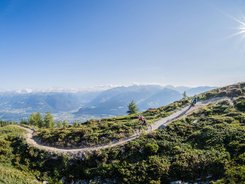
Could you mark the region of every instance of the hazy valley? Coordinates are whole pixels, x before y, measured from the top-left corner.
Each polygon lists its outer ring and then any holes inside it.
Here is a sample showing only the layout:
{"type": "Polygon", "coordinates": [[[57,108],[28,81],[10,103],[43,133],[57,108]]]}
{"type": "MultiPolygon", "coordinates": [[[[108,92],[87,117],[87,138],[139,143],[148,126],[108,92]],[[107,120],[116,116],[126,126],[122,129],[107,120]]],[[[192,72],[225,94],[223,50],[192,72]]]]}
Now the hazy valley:
{"type": "Polygon", "coordinates": [[[128,103],[133,100],[137,103],[140,111],[143,111],[149,108],[156,108],[173,102],[182,98],[184,90],[189,97],[199,93],[207,91],[215,87],[207,87],[209,86],[191,88],[187,87],[159,86],[157,85],[135,85],[127,87],[116,87],[111,89],[99,91],[64,92],[28,92],[24,91],[20,92],[0,92],[0,119],[8,121],[19,121],[23,119],[27,119],[32,112],[39,112],[43,114],[50,111],[54,116],[56,120],[64,120],[75,121],[73,120],[85,121],[92,118],[100,118],[126,114],[128,103]]]}

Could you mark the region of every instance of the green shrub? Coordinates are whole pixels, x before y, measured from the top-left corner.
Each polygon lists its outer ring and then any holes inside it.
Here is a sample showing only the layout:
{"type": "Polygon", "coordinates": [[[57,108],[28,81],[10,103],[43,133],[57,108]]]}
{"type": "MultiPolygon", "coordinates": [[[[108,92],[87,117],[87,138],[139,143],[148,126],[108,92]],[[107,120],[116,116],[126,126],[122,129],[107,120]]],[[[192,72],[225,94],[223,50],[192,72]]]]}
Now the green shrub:
{"type": "Polygon", "coordinates": [[[245,112],[245,99],[243,99],[239,101],[235,104],[235,106],[239,111],[244,112],[245,112]]]}
{"type": "Polygon", "coordinates": [[[156,154],[157,153],[159,148],[158,144],[154,143],[147,143],[145,146],[145,150],[148,154],[153,155],[151,154],[156,154]]]}

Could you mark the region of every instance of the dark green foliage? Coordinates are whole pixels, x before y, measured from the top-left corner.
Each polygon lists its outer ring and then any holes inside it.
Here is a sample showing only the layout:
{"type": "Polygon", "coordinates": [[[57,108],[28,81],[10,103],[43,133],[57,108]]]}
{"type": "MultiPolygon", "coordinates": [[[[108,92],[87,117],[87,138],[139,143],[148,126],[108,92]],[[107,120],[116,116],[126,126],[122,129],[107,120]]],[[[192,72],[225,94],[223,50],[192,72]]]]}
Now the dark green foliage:
{"type": "Polygon", "coordinates": [[[244,117],[243,113],[237,110],[230,104],[226,100],[209,106],[204,109],[199,110],[186,118],[177,121],[171,124],[165,129],[156,132],[142,137],[121,147],[104,150],[88,154],[81,159],[74,159],[68,160],[68,165],[64,171],[67,181],[71,181],[75,178],[79,178],[85,180],[98,181],[98,177],[100,182],[107,181],[110,177],[110,182],[119,183],[168,183],[171,181],[180,180],[192,182],[199,180],[203,181],[212,180],[217,180],[228,183],[242,183],[244,176],[245,129],[238,117],[244,117]]]}
{"type": "Polygon", "coordinates": [[[29,159],[25,160],[22,153],[26,152],[25,151],[22,146],[21,146],[17,143],[22,139],[19,137],[23,135],[23,131],[19,128],[14,125],[8,125],[6,126],[0,127],[0,183],[4,183],[13,184],[17,183],[20,184],[33,184],[42,183],[40,180],[40,182],[35,178],[35,174],[27,167],[30,165],[29,159]],[[19,150],[19,153],[18,153],[14,150],[19,150]]]}
{"type": "Polygon", "coordinates": [[[157,153],[159,148],[158,144],[154,143],[147,143],[145,146],[145,150],[147,154],[152,155],[156,154],[157,153]]]}
{"type": "Polygon", "coordinates": [[[0,119],[0,127],[3,127],[4,126],[16,124],[16,122],[2,121],[0,119]]]}
{"type": "Polygon", "coordinates": [[[243,98],[238,98],[235,102],[235,107],[240,111],[245,112],[245,97],[241,97],[243,98]]]}
{"type": "Polygon", "coordinates": [[[233,184],[244,183],[245,181],[245,167],[244,165],[241,165],[237,166],[232,166],[230,167],[226,170],[224,179],[222,181],[225,183],[233,184]]]}

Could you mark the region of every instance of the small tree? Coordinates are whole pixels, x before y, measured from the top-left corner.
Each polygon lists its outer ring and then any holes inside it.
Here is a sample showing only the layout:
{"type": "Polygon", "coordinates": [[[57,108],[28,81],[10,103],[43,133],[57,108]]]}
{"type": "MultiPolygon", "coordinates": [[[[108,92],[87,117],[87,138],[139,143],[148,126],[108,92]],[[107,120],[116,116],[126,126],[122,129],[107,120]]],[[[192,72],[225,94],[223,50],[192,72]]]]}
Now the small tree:
{"type": "Polygon", "coordinates": [[[63,124],[63,122],[62,121],[58,121],[57,123],[56,121],[56,127],[61,128],[62,128],[63,124]]]}
{"type": "Polygon", "coordinates": [[[43,127],[43,122],[41,114],[38,112],[36,113],[32,113],[29,118],[29,124],[34,126],[38,126],[39,128],[43,127]]]}
{"type": "Polygon", "coordinates": [[[184,99],[187,98],[186,90],[185,92],[184,90],[183,94],[182,94],[184,99]]]}
{"type": "Polygon", "coordinates": [[[29,125],[35,125],[35,113],[32,113],[29,117],[29,121],[28,119],[29,125]]]}
{"type": "Polygon", "coordinates": [[[148,143],[145,145],[145,149],[148,154],[152,154],[152,155],[157,153],[159,149],[159,148],[158,144],[154,143],[148,143]]]}
{"type": "Polygon", "coordinates": [[[134,114],[138,112],[138,108],[135,102],[133,100],[129,103],[128,107],[128,111],[127,112],[130,116],[130,114],[134,114]]]}
{"type": "Polygon", "coordinates": [[[21,118],[20,124],[24,125],[28,125],[28,122],[26,120],[22,119],[21,118]]]}
{"type": "Polygon", "coordinates": [[[73,127],[78,127],[79,125],[79,123],[80,122],[76,121],[73,123],[73,127]]]}
{"type": "Polygon", "coordinates": [[[62,127],[65,128],[69,127],[68,126],[68,123],[65,119],[62,123],[62,127]]]}
{"type": "Polygon", "coordinates": [[[45,125],[44,124],[42,116],[38,111],[35,116],[36,116],[36,119],[38,127],[41,128],[45,125]]]}
{"type": "Polygon", "coordinates": [[[46,129],[47,128],[53,128],[54,126],[54,122],[53,117],[51,113],[47,112],[44,117],[44,121],[46,129]]]}

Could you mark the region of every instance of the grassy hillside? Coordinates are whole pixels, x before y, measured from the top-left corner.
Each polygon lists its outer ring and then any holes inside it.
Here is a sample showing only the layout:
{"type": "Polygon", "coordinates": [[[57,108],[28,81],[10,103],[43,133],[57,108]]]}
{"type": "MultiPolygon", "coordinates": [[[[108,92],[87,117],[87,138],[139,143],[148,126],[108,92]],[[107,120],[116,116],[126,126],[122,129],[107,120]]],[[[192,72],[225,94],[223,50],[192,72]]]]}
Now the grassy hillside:
{"type": "MultiPolygon", "coordinates": [[[[145,117],[147,121],[147,125],[141,125],[137,119],[137,114],[129,116],[124,116],[113,118],[98,120],[90,120],[83,124],[78,125],[74,127],[64,128],[44,129],[40,129],[36,134],[36,138],[43,144],[59,147],[73,148],[74,147],[84,147],[104,144],[127,137],[133,134],[136,130],[145,129],[149,125],[159,119],[167,116],[172,113],[176,110],[190,103],[190,99],[186,99],[184,100],[178,101],[169,105],[154,109],[151,109],[140,114],[145,117]]],[[[217,97],[227,96],[232,98],[237,96],[241,96],[243,93],[244,84],[238,84],[226,87],[212,90],[206,93],[204,93],[198,96],[199,100],[204,100],[212,98],[217,97]]]]}
{"type": "Polygon", "coordinates": [[[83,147],[92,146],[100,144],[100,145],[108,143],[112,141],[119,140],[123,138],[128,137],[136,131],[142,130],[146,129],[147,126],[161,118],[165,117],[172,113],[176,110],[188,104],[190,100],[186,99],[187,100],[182,100],[163,107],[154,109],[150,109],[142,113],[126,116],[122,116],[118,117],[99,120],[91,120],[86,122],[82,124],[77,125],[63,128],[43,129],[39,129],[36,133],[35,138],[39,140],[43,144],[51,145],[57,147],[70,147],[68,148],[77,147],[83,147]],[[142,115],[147,119],[147,124],[143,125],[139,122],[137,116],[142,115]]]}
{"type": "Polygon", "coordinates": [[[16,184],[14,183],[23,184],[40,184],[43,182],[37,181],[37,179],[35,177],[28,172],[22,171],[18,169],[16,169],[11,166],[1,165],[0,163],[0,183],[7,184],[16,184]]]}
{"type": "Polygon", "coordinates": [[[41,183],[41,182],[37,180],[34,174],[29,170],[27,166],[20,164],[21,156],[15,153],[15,146],[17,141],[23,136],[24,132],[20,129],[14,125],[11,125],[3,126],[3,122],[1,123],[0,132],[0,183],[11,184],[16,184],[14,183],[23,184],[36,184],[41,183]]]}
{"type": "Polygon", "coordinates": [[[241,96],[244,96],[245,86],[245,82],[241,83],[238,83],[233,85],[227,86],[221,88],[217,88],[209,91],[205,93],[203,93],[199,95],[198,96],[200,100],[213,98],[216,97],[224,97],[224,96],[228,97],[233,98],[241,96]]]}
{"type": "MultiPolygon", "coordinates": [[[[199,96],[199,98],[206,99],[212,96],[222,96],[226,95],[232,97],[232,103],[226,100],[212,104],[196,111],[188,116],[171,123],[167,128],[156,131],[152,134],[144,135],[137,139],[125,145],[105,150],[96,151],[92,153],[84,153],[82,157],[76,157],[58,156],[47,153],[28,146],[21,136],[23,133],[20,129],[13,125],[4,126],[0,128],[0,150],[0,172],[2,167],[6,169],[7,174],[0,174],[0,181],[8,180],[10,184],[15,179],[21,183],[21,178],[28,183],[34,178],[40,178],[41,181],[47,180],[51,183],[56,183],[60,182],[62,177],[69,183],[80,180],[84,183],[141,183],[148,184],[167,183],[178,180],[191,182],[206,181],[211,181],[216,184],[221,183],[245,183],[245,100],[244,96],[245,92],[244,83],[208,92],[199,96]],[[14,173],[8,172],[10,166],[14,173]]],[[[161,116],[164,116],[185,103],[180,102],[166,106],[164,111],[157,109],[145,112],[149,115],[157,119],[161,116]]],[[[111,122],[120,124],[125,117],[121,117],[114,119],[108,119],[101,122],[93,121],[93,126],[88,122],[83,126],[99,132],[98,126],[111,122]]],[[[72,136],[76,128],[68,128],[72,136]]],[[[58,129],[50,130],[50,138],[53,132],[58,131],[58,129]]],[[[103,130],[109,131],[111,127],[109,128],[103,130]]]]}

